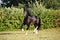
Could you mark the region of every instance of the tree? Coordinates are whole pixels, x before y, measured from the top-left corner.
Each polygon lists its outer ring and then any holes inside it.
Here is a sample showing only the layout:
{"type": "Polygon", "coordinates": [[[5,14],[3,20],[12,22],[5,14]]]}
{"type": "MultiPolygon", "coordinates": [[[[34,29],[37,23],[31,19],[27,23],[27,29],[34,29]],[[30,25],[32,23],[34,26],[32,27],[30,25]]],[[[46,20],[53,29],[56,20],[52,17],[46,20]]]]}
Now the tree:
{"type": "Polygon", "coordinates": [[[60,0],[43,0],[42,2],[45,6],[47,8],[59,9],[60,7],[60,0]]]}

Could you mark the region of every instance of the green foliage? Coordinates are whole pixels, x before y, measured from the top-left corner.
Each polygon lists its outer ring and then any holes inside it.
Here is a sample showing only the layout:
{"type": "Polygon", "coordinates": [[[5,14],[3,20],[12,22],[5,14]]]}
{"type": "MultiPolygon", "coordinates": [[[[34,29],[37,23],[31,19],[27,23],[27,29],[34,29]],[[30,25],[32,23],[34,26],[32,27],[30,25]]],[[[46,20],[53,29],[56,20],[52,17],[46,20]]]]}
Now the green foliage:
{"type": "Polygon", "coordinates": [[[19,28],[20,25],[23,21],[24,16],[23,15],[23,8],[20,9],[12,7],[13,8],[1,8],[0,12],[1,10],[0,16],[1,14],[0,19],[0,31],[6,30],[10,29],[10,30],[14,29],[19,28]]]}
{"type": "Polygon", "coordinates": [[[53,21],[54,21],[54,19],[56,19],[57,18],[60,19],[60,17],[59,17],[60,15],[59,15],[60,14],[60,12],[58,11],[56,12],[56,10],[53,10],[53,9],[47,9],[43,6],[43,4],[39,4],[38,2],[35,3],[31,9],[31,11],[32,11],[33,15],[36,15],[39,16],[41,18],[41,26],[43,29],[51,28],[54,27],[54,22],[53,21]],[[57,14],[59,12],[59,14],[57,14]],[[58,16],[59,15],[59,16],[58,16]]]}
{"type": "Polygon", "coordinates": [[[51,8],[56,9],[60,9],[60,1],[58,0],[43,0],[43,2],[46,8],[51,8]]]}

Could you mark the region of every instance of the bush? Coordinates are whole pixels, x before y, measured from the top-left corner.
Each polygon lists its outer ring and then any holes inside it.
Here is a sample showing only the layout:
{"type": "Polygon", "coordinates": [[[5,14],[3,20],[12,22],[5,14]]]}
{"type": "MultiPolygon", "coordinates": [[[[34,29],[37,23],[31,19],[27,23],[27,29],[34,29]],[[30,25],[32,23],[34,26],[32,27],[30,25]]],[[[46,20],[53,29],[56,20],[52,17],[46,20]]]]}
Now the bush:
{"type": "Polygon", "coordinates": [[[44,29],[55,27],[54,26],[55,23],[53,22],[56,18],[60,19],[60,15],[58,15],[60,14],[60,10],[58,11],[59,10],[47,9],[46,10],[45,5],[44,7],[42,3],[38,4],[40,3],[36,2],[31,9],[34,16],[35,15],[36,15],[40,17],[41,19],[41,27],[44,29]],[[57,13],[58,13],[58,14],[57,14],[57,13]]]}
{"type": "Polygon", "coordinates": [[[12,7],[13,8],[1,8],[0,11],[1,9],[0,16],[0,30],[2,31],[8,29],[12,29],[10,30],[14,29],[19,28],[20,25],[23,21],[23,16],[24,18],[23,13],[23,8],[20,9],[12,7]]]}

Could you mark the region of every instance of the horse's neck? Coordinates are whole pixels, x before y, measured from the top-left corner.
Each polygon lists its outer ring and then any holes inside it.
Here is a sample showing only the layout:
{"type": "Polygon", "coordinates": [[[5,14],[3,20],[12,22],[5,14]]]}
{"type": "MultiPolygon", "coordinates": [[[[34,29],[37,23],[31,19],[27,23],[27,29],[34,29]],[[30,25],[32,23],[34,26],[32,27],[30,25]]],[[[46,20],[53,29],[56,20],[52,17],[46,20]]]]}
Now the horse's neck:
{"type": "Polygon", "coordinates": [[[32,16],[29,12],[28,16],[32,16]]]}

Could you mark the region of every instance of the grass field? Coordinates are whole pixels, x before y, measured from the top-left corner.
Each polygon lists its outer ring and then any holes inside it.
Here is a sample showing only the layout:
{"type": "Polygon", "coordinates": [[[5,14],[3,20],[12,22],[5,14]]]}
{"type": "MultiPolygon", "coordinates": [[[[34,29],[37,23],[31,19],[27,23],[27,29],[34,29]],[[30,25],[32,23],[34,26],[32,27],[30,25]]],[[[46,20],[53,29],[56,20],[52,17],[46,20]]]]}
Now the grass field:
{"type": "Polygon", "coordinates": [[[60,40],[60,28],[51,28],[53,29],[48,29],[40,30],[38,34],[34,34],[32,30],[30,30],[28,31],[28,35],[25,35],[25,32],[19,31],[12,31],[4,32],[0,32],[0,40],[60,40]]]}

